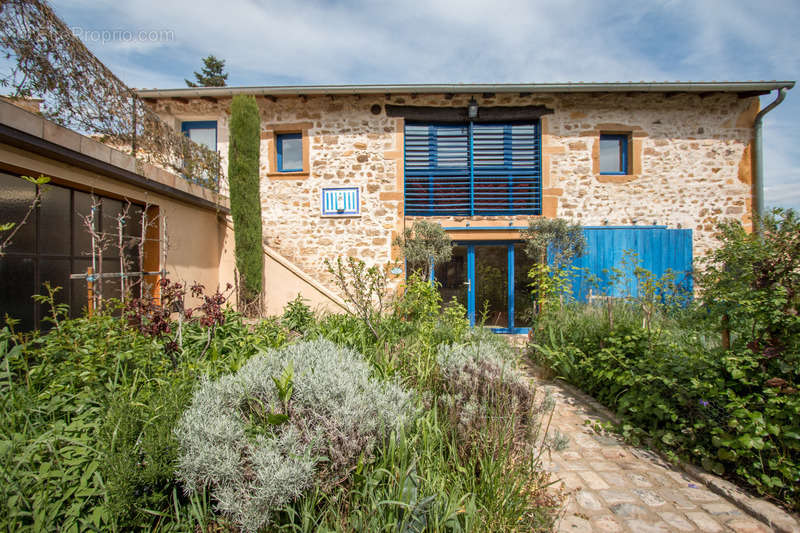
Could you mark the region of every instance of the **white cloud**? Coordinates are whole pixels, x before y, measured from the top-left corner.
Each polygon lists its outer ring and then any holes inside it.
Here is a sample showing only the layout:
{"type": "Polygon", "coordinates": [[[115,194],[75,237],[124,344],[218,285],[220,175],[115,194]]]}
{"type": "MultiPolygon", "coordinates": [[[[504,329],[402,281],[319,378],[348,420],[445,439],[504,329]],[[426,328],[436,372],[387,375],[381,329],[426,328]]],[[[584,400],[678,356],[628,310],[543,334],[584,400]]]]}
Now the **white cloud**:
{"type": "MultiPolygon", "coordinates": [[[[55,0],[55,10],[71,24],[96,29],[173,30],[174,42],[89,44],[90,48],[124,80],[137,87],[181,87],[209,52],[226,60],[231,85],[254,85],[320,83],[515,82],[588,81],[794,79],[800,76],[798,25],[800,5],[796,0],[777,0],[768,6],[743,0],[725,1],[668,0],[633,3],[621,0],[598,2],[575,0],[510,0],[490,2],[484,0],[328,1],[229,0],[223,4],[215,0],[145,0],[126,2],[86,0],[55,0]]],[[[768,115],[765,131],[765,170],[768,202],[800,206],[795,190],[800,187],[800,140],[797,126],[800,116],[800,88],[790,92],[787,102],[768,115]]]]}

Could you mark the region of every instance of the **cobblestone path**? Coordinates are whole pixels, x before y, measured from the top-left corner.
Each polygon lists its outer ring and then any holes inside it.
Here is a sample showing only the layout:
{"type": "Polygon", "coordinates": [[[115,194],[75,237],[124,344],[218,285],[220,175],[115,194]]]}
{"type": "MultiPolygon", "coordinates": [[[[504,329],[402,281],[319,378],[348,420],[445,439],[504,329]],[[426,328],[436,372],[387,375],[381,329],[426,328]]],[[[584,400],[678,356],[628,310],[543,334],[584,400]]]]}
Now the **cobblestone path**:
{"type": "Polygon", "coordinates": [[[551,392],[556,402],[551,428],[551,438],[555,429],[570,438],[567,447],[545,458],[545,467],[567,491],[566,511],[558,526],[558,532],[652,532],[683,531],[755,533],[772,531],[769,527],[751,517],[682,472],[672,467],[652,452],[627,445],[614,437],[598,434],[590,427],[595,423],[601,423],[606,420],[586,402],[555,383],[536,379],[539,389],[551,392]]]}

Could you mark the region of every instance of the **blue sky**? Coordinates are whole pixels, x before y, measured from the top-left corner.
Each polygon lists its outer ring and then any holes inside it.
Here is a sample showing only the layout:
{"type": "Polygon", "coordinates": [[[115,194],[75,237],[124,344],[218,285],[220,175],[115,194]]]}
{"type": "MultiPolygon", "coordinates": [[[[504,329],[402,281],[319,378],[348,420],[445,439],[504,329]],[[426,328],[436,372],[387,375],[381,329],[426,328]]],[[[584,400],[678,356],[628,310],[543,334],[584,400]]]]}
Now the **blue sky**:
{"type": "MultiPolygon", "coordinates": [[[[797,80],[800,74],[800,1],[776,0],[767,3],[733,0],[548,1],[424,0],[350,2],[337,0],[315,2],[252,0],[137,0],[129,1],[57,0],[52,3],[57,13],[82,36],[89,48],[125,82],[137,88],[178,88],[201,66],[201,58],[211,53],[226,60],[230,85],[374,83],[624,81],[797,80]],[[166,36],[154,39],[101,39],[101,31],[166,32],[166,36]]],[[[790,91],[785,102],[765,118],[765,176],[767,205],[800,208],[800,89],[790,91]]],[[[765,96],[762,105],[775,97],[765,96]]]]}

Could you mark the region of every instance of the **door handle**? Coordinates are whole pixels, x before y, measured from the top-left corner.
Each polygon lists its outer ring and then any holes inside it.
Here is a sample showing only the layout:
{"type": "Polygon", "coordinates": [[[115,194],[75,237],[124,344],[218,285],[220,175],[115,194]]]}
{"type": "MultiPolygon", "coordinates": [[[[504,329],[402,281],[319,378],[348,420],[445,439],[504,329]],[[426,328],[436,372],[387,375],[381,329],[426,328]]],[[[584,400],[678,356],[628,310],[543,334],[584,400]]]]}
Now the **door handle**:
{"type": "Polygon", "coordinates": [[[471,280],[467,279],[464,283],[468,288],[468,292],[471,292],[471,280]]]}

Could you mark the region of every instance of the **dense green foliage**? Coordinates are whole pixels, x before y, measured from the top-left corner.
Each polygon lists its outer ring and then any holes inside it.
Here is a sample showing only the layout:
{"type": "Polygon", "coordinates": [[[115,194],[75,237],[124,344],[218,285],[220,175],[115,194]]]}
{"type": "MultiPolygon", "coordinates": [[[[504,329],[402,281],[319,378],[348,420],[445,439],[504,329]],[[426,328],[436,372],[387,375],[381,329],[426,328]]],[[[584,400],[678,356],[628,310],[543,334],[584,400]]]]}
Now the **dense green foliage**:
{"type": "Polygon", "coordinates": [[[39,530],[60,530],[109,529],[113,527],[153,527],[165,520],[174,520],[173,507],[191,507],[173,476],[178,447],[171,432],[201,374],[217,375],[235,370],[260,347],[278,345],[285,337],[275,323],[264,323],[251,332],[236,315],[230,315],[226,325],[219,327],[204,358],[198,358],[208,339],[199,323],[184,330],[184,349],[176,369],[161,343],[130,330],[121,320],[104,314],[88,319],[63,320],[46,335],[33,337],[24,344],[6,327],[0,333],[2,419],[0,423],[0,459],[3,465],[3,481],[0,485],[0,497],[5,504],[1,528],[14,530],[29,526],[39,530]]]}
{"type": "MultiPolygon", "coordinates": [[[[364,361],[322,373],[331,379],[325,390],[365,389],[361,380],[368,374],[370,383],[401,383],[413,392],[413,404],[404,408],[410,422],[360,448],[365,452],[338,457],[330,450],[314,452],[326,473],[279,499],[270,514],[274,529],[293,531],[482,531],[547,529],[552,523],[555,503],[543,492],[547,481],[537,462],[542,451],[532,448],[546,415],[522,381],[512,380],[514,359],[501,338],[468,328],[463,309],[456,305],[442,309],[438,291],[430,283],[411,281],[404,294],[375,322],[376,336],[362,319],[348,315],[314,316],[299,298],[288,306],[284,315],[247,326],[239,315],[227,311],[212,335],[202,321],[184,323],[178,354],[168,353],[165,338],[145,335],[114,316],[99,315],[89,319],[61,320],[47,335],[33,334],[24,338],[7,328],[0,331],[0,459],[2,466],[0,528],[48,530],[138,530],[191,531],[234,527],[209,485],[196,481],[188,492],[176,473],[185,465],[176,431],[202,381],[219,382],[260,364],[258,355],[283,346],[334,345],[355,349],[364,361]],[[451,344],[458,344],[458,359],[444,355],[451,344]],[[359,365],[361,378],[341,382],[359,365]]],[[[266,411],[250,403],[248,413],[284,427],[284,415],[337,431],[329,412],[294,411],[304,405],[301,357],[291,365],[278,364],[264,381],[278,400],[266,411]]],[[[347,401],[341,407],[361,405],[391,417],[402,401],[390,408],[372,400],[368,406],[347,401]]],[[[247,439],[264,439],[264,426],[247,426],[247,439]]],[[[287,449],[301,454],[301,439],[287,449]]]]}
{"type": "Polygon", "coordinates": [[[230,137],[228,160],[228,175],[230,191],[230,203],[234,229],[236,264],[240,277],[240,304],[244,304],[242,308],[258,314],[256,309],[249,309],[253,305],[258,306],[262,290],[263,260],[259,168],[260,142],[260,118],[258,106],[254,97],[245,95],[236,95],[231,102],[230,137]]]}
{"type": "Polygon", "coordinates": [[[649,439],[662,448],[778,499],[796,511],[800,508],[800,318],[798,314],[798,287],[800,260],[800,225],[794,213],[775,213],[763,220],[764,237],[747,234],[737,222],[720,225],[721,247],[710,255],[699,281],[701,298],[691,307],[674,306],[641,284],[664,285],[647,276],[638,276],[642,297],[595,306],[578,304],[556,307],[539,316],[532,357],[618,412],[624,420],[622,431],[634,440],[649,439]],[[722,338],[730,338],[730,347],[723,346],[722,338]]]}

